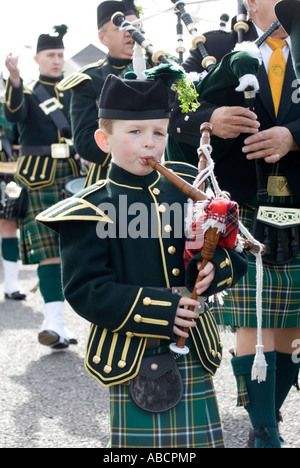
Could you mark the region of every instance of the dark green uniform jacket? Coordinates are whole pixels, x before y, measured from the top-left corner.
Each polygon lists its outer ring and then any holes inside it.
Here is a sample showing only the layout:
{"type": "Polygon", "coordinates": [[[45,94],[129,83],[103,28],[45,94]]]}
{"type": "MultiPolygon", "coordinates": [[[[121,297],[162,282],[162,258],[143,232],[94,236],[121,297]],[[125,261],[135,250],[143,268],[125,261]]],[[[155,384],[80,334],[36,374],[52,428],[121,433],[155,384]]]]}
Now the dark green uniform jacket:
{"type": "MultiPolygon", "coordinates": [[[[183,287],[185,283],[185,272],[183,257],[185,241],[183,233],[185,216],[183,208],[187,201],[186,196],[162,176],[155,171],[145,177],[133,175],[112,163],[108,180],[99,182],[72,198],[55,206],[41,214],[37,219],[59,233],[63,270],[63,284],[66,299],[77,313],[93,324],[87,350],[94,360],[86,362],[87,369],[105,385],[113,385],[132,378],[138,371],[148,338],[176,340],[173,330],[175,315],[181,296],[163,288],[183,287]],[[105,236],[105,230],[109,231],[109,236],[105,236]]],[[[205,295],[213,294],[233,285],[248,269],[245,255],[217,248],[214,260],[217,270],[213,285],[205,295]]],[[[182,163],[170,163],[166,165],[192,184],[197,171],[193,166],[182,163]]],[[[201,346],[195,333],[195,349],[201,346]]],[[[196,279],[193,272],[192,285],[196,279]]]]}
{"type": "Polygon", "coordinates": [[[98,127],[98,103],[103,85],[107,76],[113,74],[122,77],[131,69],[132,60],[114,58],[109,55],[106,59],[89,65],[64,80],[60,83],[59,88],[64,91],[70,89],[73,91],[71,110],[71,115],[72,127],[74,138],[74,143],[77,151],[83,159],[96,163],[91,167],[90,176],[92,181],[107,178],[109,168],[111,159],[109,155],[100,150],[94,139],[94,134],[98,127]]]}
{"type": "MultiPolygon", "coordinates": [[[[27,151],[23,152],[21,148],[21,156],[18,163],[17,178],[25,185],[33,189],[38,189],[52,185],[55,178],[55,173],[57,160],[51,158],[51,152],[48,148],[53,144],[66,143],[66,139],[71,139],[71,126],[64,128],[64,132],[59,130],[52,120],[50,114],[57,109],[61,109],[68,121],[69,119],[70,97],[70,91],[63,92],[58,90],[57,86],[60,80],[40,76],[38,81],[29,86],[24,86],[22,81],[19,88],[14,88],[10,80],[7,81],[6,90],[6,103],[5,112],[7,120],[18,124],[19,140],[21,147],[27,147],[32,150],[34,146],[39,149],[38,154],[33,154],[35,151],[27,151]],[[51,98],[41,103],[35,94],[36,85],[42,84],[51,98]]],[[[74,177],[78,174],[76,163],[73,158],[69,158],[74,177]]]]}

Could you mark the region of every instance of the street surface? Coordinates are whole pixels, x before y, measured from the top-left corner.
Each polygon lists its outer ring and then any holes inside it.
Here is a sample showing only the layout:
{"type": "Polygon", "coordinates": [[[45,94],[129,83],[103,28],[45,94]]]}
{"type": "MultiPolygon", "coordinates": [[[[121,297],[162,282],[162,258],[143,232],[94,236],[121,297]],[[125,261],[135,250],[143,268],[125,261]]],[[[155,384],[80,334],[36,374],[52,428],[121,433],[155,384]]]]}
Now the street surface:
{"type": "MultiPolygon", "coordinates": [[[[2,266],[0,261],[0,442],[0,448],[105,448],[109,437],[108,390],[100,386],[86,371],[83,364],[86,341],[90,325],[78,316],[67,305],[66,312],[66,324],[77,336],[79,343],[63,352],[55,353],[40,345],[36,339],[43,320],[42,311],[43,304],[39,291],[34,293],[30,292],[37,284],[36,267],[28,267],[20,266],[20,282],[23,292],[28,294],[26,302],[4,301],[2,288],[3,282],[2,266]]],[[[244,448],[247,442],[249,422],[245,409],[236,407],[236,384],[231,370],[229,349],[234,347],[235,337],[230,333],[221,333],[224,346],[224,357],[222,366],[215,378],[215,383],[220,409],[227,448],[244,448]]],[[[284,421],[281,425],[281,433],[292,448],[300,448],[300,394],[293,388],[282,410],[284,421]]]]}

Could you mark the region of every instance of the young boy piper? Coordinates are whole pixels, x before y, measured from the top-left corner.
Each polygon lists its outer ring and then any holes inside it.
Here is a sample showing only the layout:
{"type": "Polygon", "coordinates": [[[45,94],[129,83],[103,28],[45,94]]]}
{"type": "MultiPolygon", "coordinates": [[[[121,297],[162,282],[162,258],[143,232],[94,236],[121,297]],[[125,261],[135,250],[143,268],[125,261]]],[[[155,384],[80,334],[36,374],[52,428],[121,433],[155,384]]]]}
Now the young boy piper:
{"type": "MultiPolygon", "coordinates": [[[[95,134],[96,142],[103,151],[112,154],[112,163],[108,179],[97,183],[68,200],[58,204],[39,215],[37,219],[59,233],[63,273],[63,284],[66,298],[77,313],[92,323],[87,346],[85,365],[90,374],[110,389],[111,447],[215,448],[225,446],[211,373],[200,363],[202,323],[199,319],[200,300],[192,300],[190,292],[185,298],[181,293],[185,282],[184,253],[185,241],[183,230],[187,197],[147,163],[148,158],[161,159],[165,148],[170,111],[167,86],[160,80],[128,80],[108,75],[100,99],[100,127],[95,134]],[[179,337],[185,337],[190,351],[187,355],[173,356],[168,346],[179,337]],[[195,340],[183,331],[182,327],[193,329],[195,340]],[[197,307],[193,312],[184,308],[189,305],[197,307]]],[[[236,283],[248,268],[244,254],[217,247],[214,257],[202,272],[203,280],[197,286],[197,294],[206,296],[219,292],[226,285],[236,283]]],[[[166,165],[191,184],[197,175],[194,166],[183,163],[170,163],[166,165]]],[[[210,351],[219,368],[221,357],[219,338],[213,343],[212,337],[210,351]]],[[[197,280],[193,273],[192,285],[197,280]]]]}

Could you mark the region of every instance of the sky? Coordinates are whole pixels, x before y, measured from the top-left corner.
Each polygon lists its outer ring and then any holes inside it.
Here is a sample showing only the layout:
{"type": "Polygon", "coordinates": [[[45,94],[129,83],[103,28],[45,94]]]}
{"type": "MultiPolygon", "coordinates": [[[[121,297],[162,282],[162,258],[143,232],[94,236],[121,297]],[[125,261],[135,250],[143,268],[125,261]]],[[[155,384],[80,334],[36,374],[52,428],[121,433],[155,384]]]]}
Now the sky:
{"type": "MultiPolygon", "coordinates": [[[[65,47],[65,56],[67,60],[91,43],[101,48],[97,35],[97,17],[96,13],[99,0],[88,0],[84,2],[77,0],[51,0],[47,2],[39,0],[11,0],[3,2],[1,13],[0,44],[0,70],[6,79],[7,71],[4,64],[5,58],[10,52],[19,57],[19,66],[22,76],[25,80],[37,77],[38,73],[36,65],[33,60],[37,39],[40,34],[53,34],[53,25],[66,24],[69,29],[64,41],[65,47]]],[[[203,33],[208,30],[218,28],[220,15],[227,12],[232,18],[236,13],[237,0],[200,0],[192,4],[192,0],[186,0],[186,9],[193,17],[199,33],[203,33]]],[[[165,12],[152,19],[146,20],[143,23],[146,38],[150,40],[155,49],[163,50],[171,54],[175,54],[176,44],[176,24],[177,18],[173,12],[165,12]]],[[[172,7],[172,0],[137,0],[136,3],[142,7],[144,18],[172,7]]],[[[191,46],[192,37],[185,28],[185,39],[186,57],[191,46]]]]}

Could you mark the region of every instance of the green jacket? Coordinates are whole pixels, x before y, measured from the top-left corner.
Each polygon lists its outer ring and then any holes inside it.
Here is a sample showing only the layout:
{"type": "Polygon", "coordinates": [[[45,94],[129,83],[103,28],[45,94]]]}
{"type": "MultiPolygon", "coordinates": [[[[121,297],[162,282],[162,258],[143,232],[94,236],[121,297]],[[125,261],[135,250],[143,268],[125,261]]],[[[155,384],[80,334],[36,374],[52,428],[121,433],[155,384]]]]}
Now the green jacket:
{"type": "MultiPolygon", "coordinates": [[[[112,163],[108,179],[91,186],[73,198],[59,204],[39,215],[37,219],[60,234],[60,242],[63,272],[63,284],[66,299],[77,313],[93,324],[88,344],[86,366],[89,372],[104,385],[112,385],[128,380],[137,374],[148,338],[158,338],[170,341],[176,340],[173,330],[175,315],[181,296],[164,288],[183,287],[186,281],[183,255],[185,243],[184,228],[186,196],[166,179],[155,171],[146,177],[134,176],[112,163]]],[[[214,294],[234,284],[247,272],[247,260],[244,254],[217,248],[214,260],[217,270],[213,285],[204,295],[214,294]]],[[[185,163],[167,163],[166,165],[190,183],[194,181],[197,169],[185,163]]],[[[201,347],[196,330],[193,337],[196,350],[201,347]]],[[[195,284],[195,276],[190,283],[195,284]]],[[[198,319],[197,326],[202,327],[198,319]]]]}
{"type": "MultiPolygon", "coordinates": [[[[5,114],[8,121],[17,124],[19,135],[19,142],[21,146],[21,151],[16,176],[19,181],[33,190],[42,188],[52,185],[55,179],[57,160],[51,158],[51,152],[50,148],[52,144],[63,144],[67,143],[71,137],[71,126],[69,118],[70,102],[70,91],[65,92],[59,91],[57,87],[59,80],[41,76],[37,82],[33,82],[31,86],[25,86],[22,81],[18,88],[14,87],[9,79],[6,84],[6,97],[5,114]],[[67,120],[68,126],[60,131],[50,117],[51,112],[57,109],[61,109],[67,120]],[[34,92],[38,84],[42,84],[50,97],[45,102],[41,103],[34,92]],[[30,154],[30,152],[22,152],[22,147],[26,147],[31,149],[35,147],[41,150],[40,154],[30,154]],[[44,153],[42,154],[43,148],[46,148],[44,153]]],[[[78,175],[77,165],[71,156],[69,161],[74,177],[78,175]]]]}

